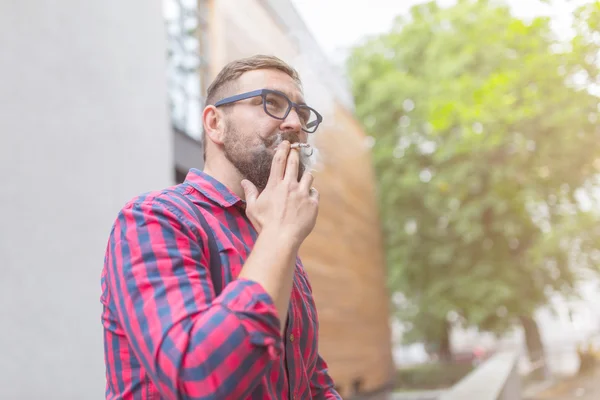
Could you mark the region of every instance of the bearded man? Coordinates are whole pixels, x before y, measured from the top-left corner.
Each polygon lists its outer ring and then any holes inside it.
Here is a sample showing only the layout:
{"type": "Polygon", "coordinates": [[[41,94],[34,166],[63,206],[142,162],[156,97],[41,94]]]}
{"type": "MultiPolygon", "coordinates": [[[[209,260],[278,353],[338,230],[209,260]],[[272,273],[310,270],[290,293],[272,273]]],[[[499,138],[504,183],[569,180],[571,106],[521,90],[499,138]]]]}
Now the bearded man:
{"type": "Polygon", "coordinates": [[[301,147],[322,121],[321,115],[304,102],[300,78],[293,68],[276,57],[258,55],[232,62],[225,66],[209,87],[203,117],[205,170],[191,169],[183,183],[160,191],[140,195],[128,202],[119,212],[109,237],[101,279],[106,376],[106,399],[341,399],[328,373],[326,363],[318,352],[318,318],[309,281],[298,255],[299,247],[315,226],[319,199],[301,147]]]}

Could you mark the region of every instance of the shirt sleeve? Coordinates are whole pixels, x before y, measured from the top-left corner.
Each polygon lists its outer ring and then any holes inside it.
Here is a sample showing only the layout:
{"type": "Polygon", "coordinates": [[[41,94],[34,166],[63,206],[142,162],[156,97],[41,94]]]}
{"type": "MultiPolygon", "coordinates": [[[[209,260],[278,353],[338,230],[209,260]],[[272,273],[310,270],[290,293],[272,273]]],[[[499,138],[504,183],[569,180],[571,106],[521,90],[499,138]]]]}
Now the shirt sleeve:
{"type": "Polygon", "coordinates": [[[310,382],[311,394],[313,400],[325,400],[336,399],[343,400],[334,387],[334,383],[328,372],[328,366],[324,359],[319,354],[318,356],[316,366],[310,382]]]}
{"type": "Polygon", "coordinates": [[[241,279],[231,282],[216,299],[208,268],[208,249],[199,242],[200,224],[191,222],[192,218],[184,218],[184,212],[174,204],[160,198],[130,203],[121,210],[110,236],[106,255],[107,284],[114,297],[117,317],[134,352],[165,399],[245,398],[258,384],[270,365],[283,351],[279,319],[272,299],[258,283],[241,279]]]}

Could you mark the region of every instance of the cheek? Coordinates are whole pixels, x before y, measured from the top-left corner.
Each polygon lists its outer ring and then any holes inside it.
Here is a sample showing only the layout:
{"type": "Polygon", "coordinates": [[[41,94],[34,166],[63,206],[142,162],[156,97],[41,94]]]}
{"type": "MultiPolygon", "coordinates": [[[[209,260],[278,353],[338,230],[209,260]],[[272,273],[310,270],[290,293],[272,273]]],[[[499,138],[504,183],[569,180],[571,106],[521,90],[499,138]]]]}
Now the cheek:
{"type": "Polygon", "coordinates": [[[228,132],[233,139],[235,136],[235,147],[247,151],[251,149],[257,150],[260,148],[271,147],[277,139],[277,135],[280,131],[279,127],[281,122],[261,112],[262,113],[240,113],[230,120],[228,126],[228,132]]]}
{"type": "Polygon", "coordinates": [[[263,139],[268,139],[279,133],[280,133],[279,124],[280,126],[280,121],[265,115],[265,117],[262,117],[254,121],[253,125],[251,125],[254,132],[263,139]]]}

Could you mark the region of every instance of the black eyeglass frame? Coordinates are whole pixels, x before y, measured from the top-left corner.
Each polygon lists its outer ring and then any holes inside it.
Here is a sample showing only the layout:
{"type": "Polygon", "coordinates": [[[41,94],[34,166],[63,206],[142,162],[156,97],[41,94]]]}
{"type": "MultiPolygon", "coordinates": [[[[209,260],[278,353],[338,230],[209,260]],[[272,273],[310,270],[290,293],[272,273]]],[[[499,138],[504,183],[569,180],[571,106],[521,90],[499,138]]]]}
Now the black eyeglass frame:
{"type": "Polygon", "coordinates": [[[298,104],[293,102],[283,93],[277,90],[265,89],[259,89],[225,98],[216,102],[213,106],[217,107],[234,103],[238,101],[260,96],[262,97],[263,108],[266,114],[273,118],[280,120],[285,120],[293,107],[300,116],[300,109],[302,108],[307,109],[315,113],[317,120],[307,124],[306,128],[303,127],[302,130],[308,133],[314,133],[322,122],[324,117],[314,109],[304,104],[298,104]],[[268,112],[266,105],[266,96],[269,94],[275,94],[281,96],[288,101],[288,106],[287,110],[282,117],[278,117],[268,112]]]}

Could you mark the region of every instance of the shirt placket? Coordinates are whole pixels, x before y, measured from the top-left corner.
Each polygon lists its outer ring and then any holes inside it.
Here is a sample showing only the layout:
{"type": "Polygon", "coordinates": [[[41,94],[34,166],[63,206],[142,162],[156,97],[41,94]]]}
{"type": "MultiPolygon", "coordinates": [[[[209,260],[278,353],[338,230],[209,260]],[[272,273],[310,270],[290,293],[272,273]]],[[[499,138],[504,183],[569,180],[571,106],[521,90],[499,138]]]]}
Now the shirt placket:
{"type": "Polygon", "coordinates": [[[285,335],[285,356],[286,370],[288,381],[288,398],[291,400],[297,400],[298,398],[296,391],[296,376],[294,368],[294,363],[297,356],[296,351],[298,339],[294,334],[294,328],[296,327],[295,318],[296,317],[295,310],[297,292],[298,288],[297,286],[296,277],[294,277],[293,286],[288,313],[285,335]]]}

